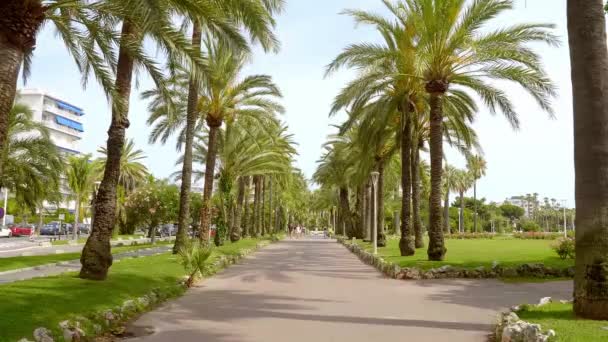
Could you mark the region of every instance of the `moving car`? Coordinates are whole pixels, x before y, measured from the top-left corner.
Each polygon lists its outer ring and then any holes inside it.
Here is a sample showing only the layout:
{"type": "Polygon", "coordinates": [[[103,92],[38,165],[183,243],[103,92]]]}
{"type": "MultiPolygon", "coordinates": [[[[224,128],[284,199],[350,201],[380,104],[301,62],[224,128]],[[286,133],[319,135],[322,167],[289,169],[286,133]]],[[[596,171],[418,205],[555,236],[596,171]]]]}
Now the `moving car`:
{"type": "Polygon", "coordinates": [[[12,234],[11,230],[4,226],[1,226],[0,224],[0,237],[5,237],[9,238],[13,235],[12,234]]]}
{"type": "Polygon", "coordinates": [[[60,226],[57,224],[50,223],[42,227],[42,228],[40,232],[41,235],[61,235],[62,233],[60,226]]]}
{"type": "Polygon", "coordinates": [[[18,224],[14,225],[9,228],[12,234],[12,236],[29,236],[33,234],[35,230],[35,226],[30,224],[18,224]]]}

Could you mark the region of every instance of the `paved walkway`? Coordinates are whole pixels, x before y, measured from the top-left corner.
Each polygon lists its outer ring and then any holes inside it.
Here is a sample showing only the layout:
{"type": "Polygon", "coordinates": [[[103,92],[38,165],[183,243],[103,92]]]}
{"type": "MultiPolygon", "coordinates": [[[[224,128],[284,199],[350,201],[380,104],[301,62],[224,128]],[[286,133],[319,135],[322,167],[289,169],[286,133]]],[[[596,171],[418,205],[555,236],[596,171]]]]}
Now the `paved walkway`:
{"type": "MultiPolygon", "coordinates": [[[[73,260],[71,261],[62,262],[52,265],[43,265],[31,268],[2,272],[0,272],[0,284],[24,280],[38,277],[42,277],[56,275],[67,272],[72,272],[79,271],[81,267],[80,260],[73,260]]],[[[160,253],[165,253],[171,250],[173,246],[160,246],[156,247],[153,247],[121,253],[113,255],[114,262],[126,258],[150,256],[160,253]]],[[[81,245],[79,252],[82,248],[82,247],[81,245]]]]}
{"type": "Polygon", "coordinates": [[[555,282],[540,284],[507,284],[494,280],[401,281],[383,278],[375,269],[363,264],[341,245],[329,240],[295,240],[273,244],[241,263],[202,283],[182,297],[144,315],[127,327],[127,331],[139,336],[129,341],[282,342],[304,342],[347,341],[351,342],[392,341],[485,341],[499,309],[524,302],[535,302],[543,296],[567,299],[571,294],[571,282],[555,282]]]}

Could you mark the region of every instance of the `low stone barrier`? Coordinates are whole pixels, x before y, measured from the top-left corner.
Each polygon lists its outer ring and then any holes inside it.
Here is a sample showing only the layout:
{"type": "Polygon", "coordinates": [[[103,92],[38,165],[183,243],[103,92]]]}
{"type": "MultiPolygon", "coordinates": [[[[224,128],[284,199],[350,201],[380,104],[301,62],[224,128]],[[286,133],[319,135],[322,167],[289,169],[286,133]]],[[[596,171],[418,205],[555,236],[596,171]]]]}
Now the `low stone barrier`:
{"type": "Polygon", "coordinates": [[[491,268],[482,266],[472,269],[463,268],[446,265],[436,268],[425,270],[415,267],[401,267],[365,250],[358,245],[342,237],[336,240],[342,244],[366,264],[373,266],[388,277],[396,279],[412,280],[427,279],[466,278],[471,278],[530,277],[545,278],[568,277],[570,278],[574,276],[574,267],[570,267],[565,269],[559,269],[547,266],[541,263],[531,263],[519,265],[515,267],[509,267],[503,266],[498,262],[494,262],[491,268]]]}
{"type": "MultiPolygon", "coordinates": [[[[89,340],[88,338],[108,333],[119,334],[124,331],[124,323],[138,315],[152,310],[160,304],[182,294],[186,291],[185,280],[180,280],[176,285],[164,288],[154,288],[146,295],[124,301],[122,305],[109,309],[92,313],[85,316],[77,316],[71,319],[67,319],[61,322],[53,329],[42,327],[36,328],[32,334],[35,342],[45,342],[64,341],[71,342],[89,340]]],[[[253,248],[240,250],[237,255],[223,255],[216,259],[204,272],[203,277],[211,276],[259,249],[269,245],[271,241],[261,241],[253,248]]],[[[17,342],[33,342],[25,337],[17,342]]]]}
{"type": "MultiPolygon", "coordinates": [[[[551,329],[543,332],[541,325],[527,322],[520,319],[518,314],[527,304],[524,306],[515,306],[504,312],[499,315],[499,319],[494,334],[496,342],[545,342],[555,340],[557,339],[555,331],[551,329]]],[[[541,299],[539,303],[534,306],[538,307],[542,306],[552,302],[552,297],[546,297],[541,299]]],[[[560,302],[565,303],[572,302],[565,300],[560,300],[560,302]]]]}

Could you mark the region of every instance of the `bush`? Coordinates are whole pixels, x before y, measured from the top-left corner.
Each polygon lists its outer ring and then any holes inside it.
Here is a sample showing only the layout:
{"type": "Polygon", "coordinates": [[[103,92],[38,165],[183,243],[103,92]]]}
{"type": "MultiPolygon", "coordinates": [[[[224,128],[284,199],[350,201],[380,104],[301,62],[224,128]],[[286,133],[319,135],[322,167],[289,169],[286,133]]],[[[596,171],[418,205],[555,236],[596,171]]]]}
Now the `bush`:
{"type": "Polygon", "coordinates": [[[557,253],[559,257],[563,260],[567,258],[574,259],[575,257],[575,244],[574,239],[570,238],[560,238],[551,246],[553,250],[557,253]]]}
{"type": "Polygon", "coordinates": [[[539,225],[535,222],[531,220],[524,220],[526,221],[522,221],[520,225],[522,230],[526,232],[538,232],[541,230],[539,225]]]}
{"type": "Polygon", "coordinates": [[[547,240],[554,240],[563,237],[563,233],[557,233],[549,232],[551,233],[539,232],[525,232],[523,233],[514,233],[513,236],[514,238],[523,239],[547,240]]]}
{"type": "Polygon", "coordinates": [[[180,262],[189,276],[186,282],[186,287],[191,287],[198,276],[203,273],[207,266],[207,262],[212,253],[212,248],[197,241],[195,242],[188,240],[179,251],[179,256],[180,262]]]}
{"type": "Polygon", "coordinates": [[[497,235],[493,233],[457,233],[455,234],[446,234],[445,237],[447,239],[492,239],[497,235]]]}

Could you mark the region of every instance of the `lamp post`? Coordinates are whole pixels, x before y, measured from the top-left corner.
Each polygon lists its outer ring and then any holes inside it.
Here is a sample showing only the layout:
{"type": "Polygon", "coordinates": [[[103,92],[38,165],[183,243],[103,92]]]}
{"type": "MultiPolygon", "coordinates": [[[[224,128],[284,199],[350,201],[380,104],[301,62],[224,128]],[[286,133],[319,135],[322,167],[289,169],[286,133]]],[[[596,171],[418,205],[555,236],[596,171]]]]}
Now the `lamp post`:
{"type": "Polygon", "coordinates": [[[375,256],[377,253],[377,231],[378,227],[377,226],[378,222],[377,215],[378,215],[377,210],[377,183],[379,176],[379,172],[375,171],[374,170],[371,174],[373,189],[374,194],[373,195],[374,200],[373,203],[373,251],[375,256]]]}

